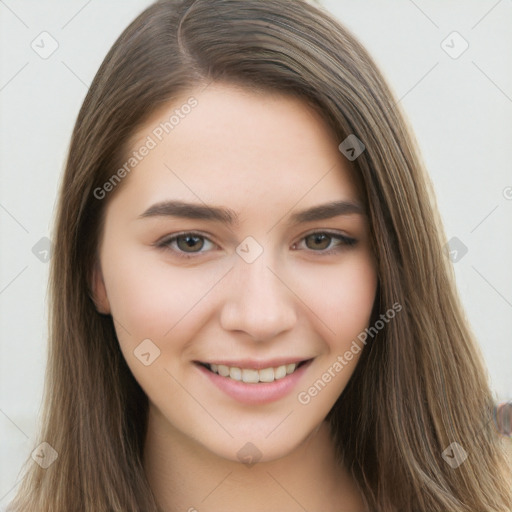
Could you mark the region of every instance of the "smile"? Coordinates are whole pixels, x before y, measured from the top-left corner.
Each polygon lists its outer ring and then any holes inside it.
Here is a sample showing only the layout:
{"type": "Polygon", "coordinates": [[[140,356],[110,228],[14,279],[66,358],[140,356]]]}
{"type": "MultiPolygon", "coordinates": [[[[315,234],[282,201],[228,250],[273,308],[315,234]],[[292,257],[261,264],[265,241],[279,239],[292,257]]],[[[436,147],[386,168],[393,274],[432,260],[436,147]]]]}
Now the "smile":
{"type": "Polygon", "coordinates": [[[240,403],[248,405],[262,405],[277,401],[289,395],[296,387],[315,358],[305,359],[293,358],[281,359],[262,361],[249,360],[237,361],[218,360],[214,363],[195,361],[195,366],[207,381],[224,394],[240,403]]]}
{"type": "Polygon", "coordinates": [[[242,368],[235,366],[228,366],[223,364],[205,363],[200,363],[212,372],[221,376],[246,383],[256,384],[259,383],[270,383],[283,378],[295,372],[299,367],[308,361],[302,361],[298,363],[290,363],[277,366],[259,369],[253,368],[242,368]]]}

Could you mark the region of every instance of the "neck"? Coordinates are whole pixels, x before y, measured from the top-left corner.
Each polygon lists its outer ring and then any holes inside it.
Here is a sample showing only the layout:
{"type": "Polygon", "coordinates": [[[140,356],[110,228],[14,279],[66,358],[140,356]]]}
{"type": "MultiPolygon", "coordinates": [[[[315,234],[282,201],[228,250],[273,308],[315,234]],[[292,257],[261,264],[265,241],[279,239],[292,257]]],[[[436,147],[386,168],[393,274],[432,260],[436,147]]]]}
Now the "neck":
{"type": "Polygon", "coordinates": [[[144,467],[150,485],[162,512],[211,512],[221,510],[243,510],[247,512],[259,512],[263,510],[277,510],[284,512],[303,510],[321,510],[325,512],[335,512],[346,511],[361,512],[365,509],[361,496],[348,472],[336,462],[333,443],[328,424],[324,422],[300,445],[290,453],[280,459],[256,463],[251,466],[217,456],[200,444],[171,428],[162,416],[150,405],[147,433],[144,452],[144,467]]]}

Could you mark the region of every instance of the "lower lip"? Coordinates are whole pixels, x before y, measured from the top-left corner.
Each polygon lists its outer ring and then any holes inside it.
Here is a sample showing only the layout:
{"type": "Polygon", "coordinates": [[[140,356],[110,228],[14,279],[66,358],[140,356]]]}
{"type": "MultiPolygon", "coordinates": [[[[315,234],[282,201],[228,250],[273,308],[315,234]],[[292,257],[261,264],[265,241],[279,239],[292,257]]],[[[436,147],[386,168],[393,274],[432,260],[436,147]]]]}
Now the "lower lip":
{"type": "Polygon", "coordinates": [[[220,390],[241,403],[252,405],[257,405],[270,403],[278,400],[289,394],[296,385],[309,366],[312,360],[310,360],[302,365],[292,373],[281,379],[275,380],[270,383],[246,383],[229,378],[221,376],[196,363],[197,368],[211,380],[220,390]]]}

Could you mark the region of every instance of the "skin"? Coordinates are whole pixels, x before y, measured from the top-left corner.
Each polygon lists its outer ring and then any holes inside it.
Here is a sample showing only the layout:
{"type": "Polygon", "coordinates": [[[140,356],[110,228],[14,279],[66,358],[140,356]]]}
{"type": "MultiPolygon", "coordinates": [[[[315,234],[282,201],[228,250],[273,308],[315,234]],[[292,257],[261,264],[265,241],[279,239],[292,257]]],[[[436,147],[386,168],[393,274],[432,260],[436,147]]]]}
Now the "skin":
{"type": "Polygon", "coordinates": [[[367,217],[363,214],[342,215],[292,226],[286,222],[294,212],[334,200],[361,201],[349,165],[338,149],[339,142],[319,115],[302,101],[291,97],[250,92],[225,84],[215,84],[193,91],[156,112],[132,138],[131,150],[136,150],[156,126],[193,95],[199,103],[130,173],[109,200],[93,282],[94,297],[99,311],[113,316],[120,346],[129,367],[148,396],[150,404],[144,462],[148,480],[163,511],[244,511],[279,510],[283,512],[310,510],[358,512],[364,510],[363,501],[346,469],[335,462],[333,444],[325,417],[345,387],[357,363],[360,352],[306,405],[299,403],[296,394],[309,388],[349,347],[358,334],[368,326],[377,286],[376,266],[371,249],[367,217]],[[248,358],[262,360],[286,356],[313,360],[291,393],[270,404],[245,405],[219,390],[193,362],[248,358]],[[139,218],[152,204],[171,199],[228,207],[239,214],[239,224],[231,226],[215,221],[162,216],[139,218]],[[204,235],[191,250],[175,241],[165,248],[154,245],[167,236],[189,230],[204,235]],[[264,251],[250,264],[237,254],[236,247],[250,235],[264,251]],[[147,367],[133,353],[144,339],[151,339],[161,354],[147,367]],[[236,453],[249,441],[257,448],[262,458],[250,467],[240,461],[236,453]],[[342,245],[335,237],[319,243],[307,235],[325,230],[357,239],[355,246],[342,245]]]}

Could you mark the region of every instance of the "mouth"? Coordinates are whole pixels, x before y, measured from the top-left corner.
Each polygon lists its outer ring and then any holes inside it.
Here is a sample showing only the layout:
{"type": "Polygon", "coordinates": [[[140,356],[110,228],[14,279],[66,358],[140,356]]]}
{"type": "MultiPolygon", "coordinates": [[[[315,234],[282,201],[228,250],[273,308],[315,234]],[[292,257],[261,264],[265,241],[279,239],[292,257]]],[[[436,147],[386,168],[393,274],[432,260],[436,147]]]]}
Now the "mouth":
{"type": "Polygon", "coordinates": [[[244,367],[238,366],[232,366],[225,364],[215,363],[195,362],[199,365],[205,368],[211,372],[227,379],[250,384],[269,383],[280,380],[296,372],[299,368],[313,360],[307,358],[306,360],[291,362],[284,364],[259,368],[244,367]]]}

